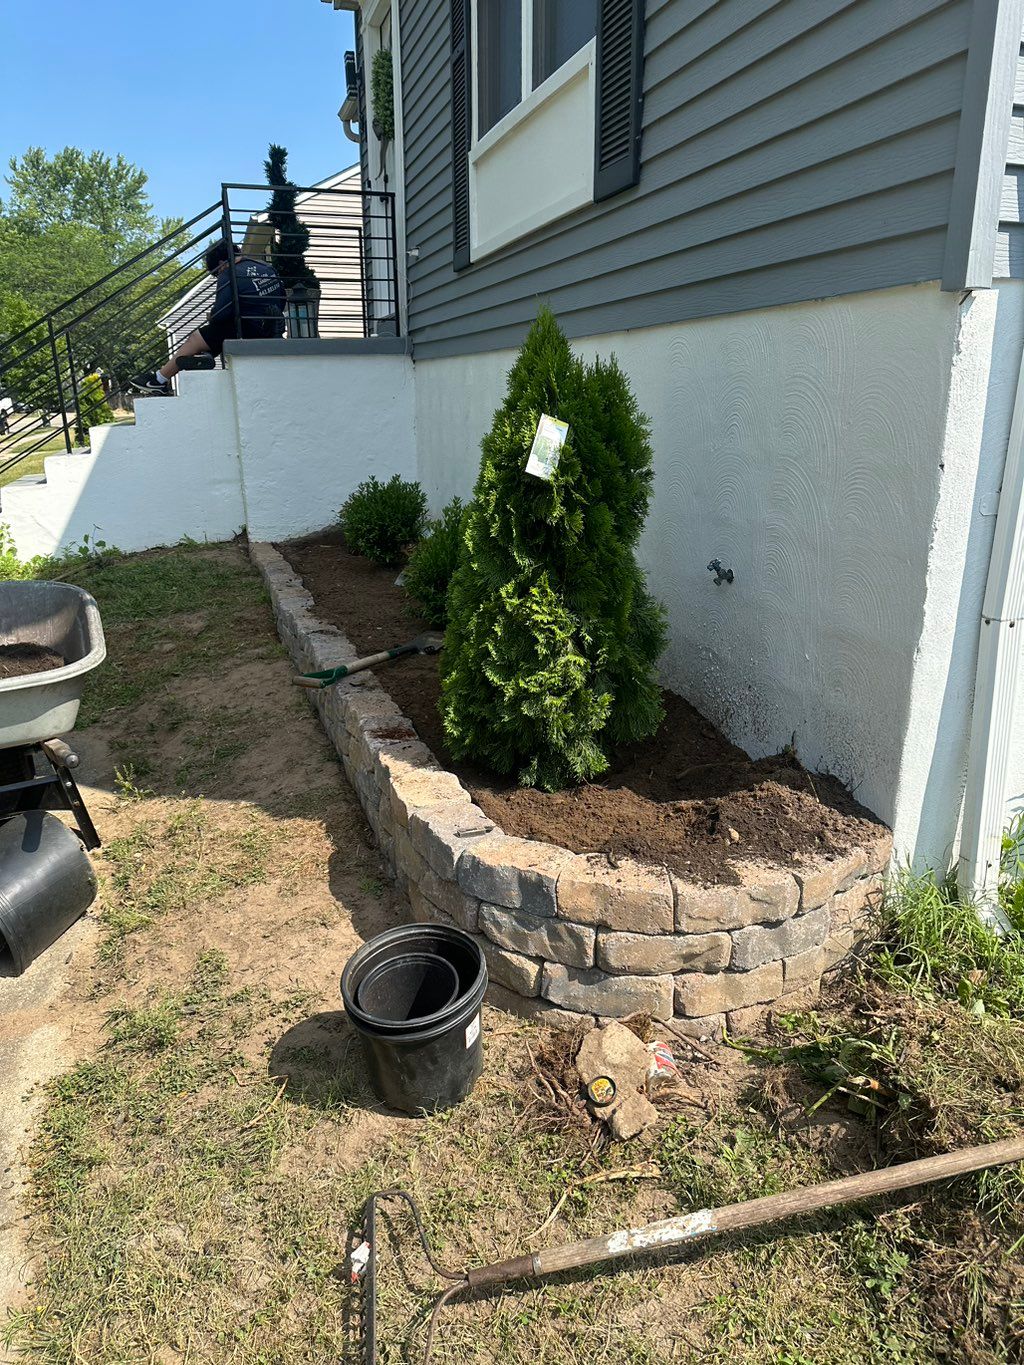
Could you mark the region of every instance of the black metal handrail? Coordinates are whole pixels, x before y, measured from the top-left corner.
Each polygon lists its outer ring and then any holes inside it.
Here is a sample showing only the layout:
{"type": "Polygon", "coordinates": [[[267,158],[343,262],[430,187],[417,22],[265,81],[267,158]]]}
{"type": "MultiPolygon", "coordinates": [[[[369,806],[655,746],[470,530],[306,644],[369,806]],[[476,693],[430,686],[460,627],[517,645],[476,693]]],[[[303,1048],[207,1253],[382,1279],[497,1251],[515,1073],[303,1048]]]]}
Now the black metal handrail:
{"type": "MultiPolygon", "coordinates": [[[[323,186],[296,187],[296,211],[310,235],[299,270],[298,253],[285,251],[270,219],[267,202],[275,187],[239,183],[221,185],[221,198],[16,333],[0,338],[0,476],[34,454],[58,446],[70,453],[87,442],[89,427],[107,419],[105,404],[130,409],[129,383],[158,364],[202,322],[212,304],[215,285],[202,266],[206,250],[218,240],[239,245],[244,255],[269,259],[288,286],[281,329],[286,338],[400,335],[399,290],[394,195],[386,192],[323,186]],[[85,378],[100,373],[102,392],[94,379],[85,378]]],[[[233,336],[267,334],[255,329],[232,273],[233,336]]]]}

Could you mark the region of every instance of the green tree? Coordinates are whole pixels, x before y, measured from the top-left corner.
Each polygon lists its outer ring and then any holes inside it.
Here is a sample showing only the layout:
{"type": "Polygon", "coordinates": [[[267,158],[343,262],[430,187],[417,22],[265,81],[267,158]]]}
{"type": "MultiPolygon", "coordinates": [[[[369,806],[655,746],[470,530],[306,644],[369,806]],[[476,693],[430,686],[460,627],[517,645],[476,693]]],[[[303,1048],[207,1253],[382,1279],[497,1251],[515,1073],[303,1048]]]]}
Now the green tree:
{"type": "Polygon", "coordinates": [[[268,217],[275,231],[275,239],[271,249],[271,263],[287,289],[303,286],[307,288],[318,288],[318,279],[305,260],[305,253],[310,243],[310,231],[299,219],[296,212],[297,188],[287,177],[287,150],[279,145],[270,144],[268,157],[264,164],[268,186],[274,187],[268,208],[268,217]]]}
{"type": "Polygon", "coordinates": [[[120,243],[154,238],[159,227],[146,191],[148,175],[119,154],[114,159],[98,151],[87,153],[69,145],[50,158],[40,147],[29,147],[21,157],[10,158],[10,173],[6,178],[12,192],[3,212],[39,233],[58,225],[91,228],[120,243]]]}
{"type": "Polygon", "coordinates": [[[483,441],[480,471],[464,526],[462,552],[448,594],[448,629],[442,663],[442,718],[453,756],[480,762],[523,783],[554,789],[591,779],[607,769],[613,745],[653,734],[663,714],[654,665],[665,643],[664,613],[649,593],[633,553],[646,516],[652,485],[652,459],[647,421],[639,411],[626,378],[614,360],[587,366],[574,357],[551,312],[541,311],[509,376],[506,397],[483,441]],[[525,469],[539,419],[543,412],[569,423],[569,434],[551,481],[532,477],[525,469]]]}

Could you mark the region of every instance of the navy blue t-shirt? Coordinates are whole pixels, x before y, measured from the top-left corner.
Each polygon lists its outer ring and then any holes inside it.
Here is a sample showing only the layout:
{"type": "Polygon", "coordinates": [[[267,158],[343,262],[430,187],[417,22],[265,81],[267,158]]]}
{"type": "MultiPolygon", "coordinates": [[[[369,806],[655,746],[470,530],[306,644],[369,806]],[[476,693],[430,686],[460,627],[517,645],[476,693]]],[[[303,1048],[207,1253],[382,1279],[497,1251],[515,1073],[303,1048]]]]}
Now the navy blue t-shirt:
{"type": "MultiPolygon", "coordinates": [[[[244,332],[249,330],[245,324],[258,322],[267,335],[283,334],[283,312],[286,299],[285,290],[277,273],[268,263],[244,257],[237,260],[234,268],[237,281],[240,316],[244,332]]],[[[234,306],[230,273],[223,270],[218,277],[214,305],[210,315],[210,322],[227,322],[233,317],[234,306]]]]}

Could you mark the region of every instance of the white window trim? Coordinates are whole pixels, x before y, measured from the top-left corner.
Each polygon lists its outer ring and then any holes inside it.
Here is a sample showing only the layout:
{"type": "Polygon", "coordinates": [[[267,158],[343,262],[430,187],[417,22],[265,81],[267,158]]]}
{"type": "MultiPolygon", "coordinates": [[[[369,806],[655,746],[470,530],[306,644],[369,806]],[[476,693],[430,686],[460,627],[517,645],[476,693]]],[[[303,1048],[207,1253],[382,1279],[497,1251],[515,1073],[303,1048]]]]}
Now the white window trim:
{"type": "MultiPolygon", "coordinates": [[[[470,164],[476,162],[538,109],[586,70],[596,64],[596,39],[591,39],[534,90],[524,90],[523,100],[511,110],[480,138],[476,134],[476,116],[474,111],[474,138],[470,153],[470,164]]],[[[476,80],[476,43],[473,43],[474,84],[476,80]]],[[[530,3],[527,7],[531,17],[533,7],[530,3]]],[[[532,49],[532,24],[530,41],[532,49]]]]}

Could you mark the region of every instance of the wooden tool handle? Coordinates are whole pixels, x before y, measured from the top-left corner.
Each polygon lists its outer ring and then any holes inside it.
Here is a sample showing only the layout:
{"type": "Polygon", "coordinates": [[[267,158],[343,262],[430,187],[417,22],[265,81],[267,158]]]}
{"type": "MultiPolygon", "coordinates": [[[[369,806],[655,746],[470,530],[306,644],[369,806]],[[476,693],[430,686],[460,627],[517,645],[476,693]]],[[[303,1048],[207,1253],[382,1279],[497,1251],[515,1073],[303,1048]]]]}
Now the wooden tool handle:
{"type": "Polygon", "coordinates": [[[409,646],[394,650],[384,651],[357,660],[349,664],[339,665],[335,671],[337,676],[329,680],[321,678],[302,676],[293,677],[292,682],[296,685],[312,689],[318,689],[380,664],[387,662],[400,654],[409,652],[409,646]]]}
{"type": "Polygon", "coordinates": [[[725,1207],[705,1209],[634,1229],[627,1229],[538,1253],[533,1257],[535,1277],[547,1275],[624,1256],[684,1243],[701,1237],[751,1228],[834,1206],[855,1203],[872,1196],[894,1192],[918,1185],[975,1171],[991,1166],[1024,1160],[1024,1139],[1012,1139],[927,1158],[725,1207]]]}

